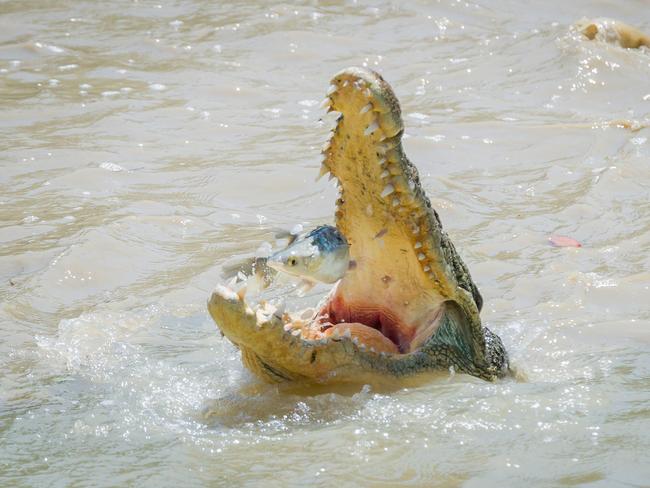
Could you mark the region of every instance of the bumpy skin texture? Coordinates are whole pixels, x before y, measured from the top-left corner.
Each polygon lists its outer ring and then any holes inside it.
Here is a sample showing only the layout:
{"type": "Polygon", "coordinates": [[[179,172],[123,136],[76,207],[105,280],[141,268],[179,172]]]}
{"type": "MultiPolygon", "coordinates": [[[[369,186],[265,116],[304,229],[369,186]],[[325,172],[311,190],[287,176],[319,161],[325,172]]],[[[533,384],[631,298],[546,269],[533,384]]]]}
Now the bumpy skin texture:
{"type": "Polygon", "coordinates": [[[359,68],[347,68],[333,78],[327,101],[330,110],[341,113],[329,142],[323,149],[324,159],[321,174],[331,173],[339,182],[340,192],[335,214],[336,225],[349,241],[351,259],[358,263],[356,270],[345,275],[319,307],[321,313],[340,314],[347,310],[378,311],[384,319],[401,324],[393,328],[400,351],[372,347],[339,319],[329,335],[323,334],[316,320],[299,320],[266,304],[252,310],[239,295],[224,287],[217,288],[208,302],[209,312],[225,336],[241,349],[243,362],[253,372],[268,381],[300,380],[323,383],[346,382],[378,383],[388,379],[403,383],[428,372],[452,368],[490,381],[509,374],[507,353],[499,337],[480,324],[482,298],[468,271],[442,226],[439,218],[421,187],[417,170],[404,154],[401,142],[403,126],[399,104],[390,86],[375,71],[359,68]]]}

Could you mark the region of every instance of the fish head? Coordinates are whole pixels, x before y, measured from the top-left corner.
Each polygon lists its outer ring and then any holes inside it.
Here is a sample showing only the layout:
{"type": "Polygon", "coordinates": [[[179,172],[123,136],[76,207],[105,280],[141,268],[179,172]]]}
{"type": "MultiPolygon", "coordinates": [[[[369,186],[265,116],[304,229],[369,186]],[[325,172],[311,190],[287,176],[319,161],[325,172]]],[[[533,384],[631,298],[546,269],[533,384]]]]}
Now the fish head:
{"type": "Polygon", "coordinates": [[[286,248],[271,255],[268,259],[267,264],[274,269],[308,280],[326,283],[333,283],[342,278],[349,266],[349,246],[344,237],[334,228],[330,226],[321,226],[297,240],[286,248]]]}
{"type": "Polygon", "coordinates": [[[317,247],[306,241],[302,240],[295,243],[284,249],[273,254],[268,259],[267,264],[272,268],[295,276],[304,277],[311,275],[321,265],[322,257],[317,247]]]}

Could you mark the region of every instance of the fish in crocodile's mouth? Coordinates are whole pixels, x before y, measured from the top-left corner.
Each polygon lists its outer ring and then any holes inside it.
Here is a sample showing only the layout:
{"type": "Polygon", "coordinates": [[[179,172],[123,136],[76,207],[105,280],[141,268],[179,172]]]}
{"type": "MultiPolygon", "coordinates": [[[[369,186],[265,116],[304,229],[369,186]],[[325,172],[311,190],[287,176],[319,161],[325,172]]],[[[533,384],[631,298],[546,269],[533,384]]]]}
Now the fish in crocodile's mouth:
{"type": "Polygon", "coordinates": [[[349,68],[334,76],[325,104],[329,110],[340,113],[324,152],[321,175],[329,173],[338,182],[339,196],[336,202],[335,224],[348,241],[350,258],[356,265],[346,273],[314,310],[295,314],[285,313],[266,303],[252,310],[245,302],[243,296],[221,286],[214,292],[208,305],[211,314],[225,335],[240,347],[245,365],[262,377],[273,380],[305,378],[320,381],[380,374],[404,375],[454,365],[475,375],[490,378],[501,375],[486,360],[486,330],[480,324],[481,297],[466,268],[448,237],[442,230],[439,218],[422,189],[416,169],[405,156],[401,142],[403,127],[399,105],[391,87],[375,72],[359,68],[349,68]]]}

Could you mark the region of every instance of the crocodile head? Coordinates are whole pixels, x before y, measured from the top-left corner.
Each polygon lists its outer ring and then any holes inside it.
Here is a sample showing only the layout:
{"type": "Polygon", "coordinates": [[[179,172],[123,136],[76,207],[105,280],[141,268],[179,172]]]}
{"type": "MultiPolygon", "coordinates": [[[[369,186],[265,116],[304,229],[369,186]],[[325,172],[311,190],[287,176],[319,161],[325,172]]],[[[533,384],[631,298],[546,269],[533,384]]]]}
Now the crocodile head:
{"type": "Polygon", "coordinates": [[[404,154],[401,141],[403,126],[399,104],[390,86],[374,71],[350,67],[333,77],[327,101],[330,111],[341,113],[330,139],[323,150],[324,158],[320,174],[330,173],[338,181],[340,193],[335,210],[336,225],[349,241],[351,259],[357,264],[333,288],[312,313],[293,315],[282,312],[267,304],[251,308],[242,296],[222,286],[217,287],[208,303],[209,312],[225,336],[241,349],[243,362],[253,372],[270,381],[303,380],[318,382],[372,382],[388,378],[400,379],[450,367],[489,380],[505,375],[508,370],[507,356],[499,338],[481,325],[479,314],[482,299],[468,271],[442,227],[439,218],[421,187],[417,171],[404,154]]]}

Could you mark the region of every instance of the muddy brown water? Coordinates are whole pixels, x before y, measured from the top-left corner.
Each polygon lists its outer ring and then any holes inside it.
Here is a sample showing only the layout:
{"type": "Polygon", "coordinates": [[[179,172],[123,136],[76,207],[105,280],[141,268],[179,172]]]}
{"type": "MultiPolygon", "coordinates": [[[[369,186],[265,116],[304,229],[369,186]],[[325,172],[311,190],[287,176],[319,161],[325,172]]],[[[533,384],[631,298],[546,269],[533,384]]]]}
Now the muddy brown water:
{"type": "MultiPolygon", "coordinates": [[[[650,435],[650,128],[650,51],[618,48],[567,34],[570,25],[584,15],[616,17],[650,32],[650,10],[644,1],[339,2],[108,2],[0,1],[0,486],[158,486],[648,486],[650,435]],[[273,236],[272,228],[330,223],[336,191],[330,182],[313,182],[329,126],[318,106],[334,73],[351,64],[379,69],[401,98],[406,128],[405,149],[419,169],[424,186],[484,295],[483,321],[501,336],[527,381],[489,383],[446,372],[421,385],[387,392],[365,387],[334,391],[285,391],[259,385],[243,368],[236,349],[218,334],[204,305],[226,262],[249,255],[273,236]],[[546,240],[555,233],[580,240],[583,248],[554,248],[546,240]],[[607,126],[610,120],[633,121],[636,130],[607,126]]],[[[293,303],[317,301],[315,293],[293,303]]]]}

